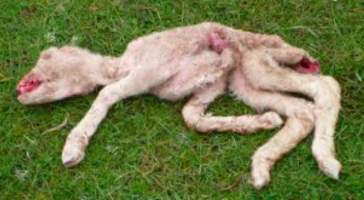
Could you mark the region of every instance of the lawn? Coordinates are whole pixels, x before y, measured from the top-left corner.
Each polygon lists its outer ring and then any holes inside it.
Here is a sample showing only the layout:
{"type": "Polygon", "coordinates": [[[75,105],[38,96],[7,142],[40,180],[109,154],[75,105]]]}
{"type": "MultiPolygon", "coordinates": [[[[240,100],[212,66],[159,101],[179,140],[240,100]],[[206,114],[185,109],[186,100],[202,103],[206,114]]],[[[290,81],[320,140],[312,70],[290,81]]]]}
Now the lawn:
{"type": "MultiPolygon", "coordinates": [[[[0,199],[359,199],[364,199],[364,2],[357,0],[318,1],[280,0],[271,1],[203,0],[178,0],[174,1],[160,0],[84,0],[80,1],[62,0],[0,0],[0,199]],[[68,133],[82,117],[90,106],[97,93],[45,105],[25,107],[17,102],[14,89],[18,80],[31,69],[41,50],[48,47],[69,44],[81,46],[103,54],[120,55],[129,41],[138,36],[172,27],[207,21],[215,21],[249,31],[278,34],[294,45],[303,47],[320,60],[324,73],[335,77],[341,83],[343,107],[337,127],[336,138],[337,155],[344,167],[339,181],[332,180],[319,171],[310,149],[312,135],[303,141],[299,146],[276,165],[272,172],[272,183],[259,192],[249,184],[251,156],[256,149],[270,138],[276,130],[248,136],[240,136],[236,134],[218,134],[202,135],[186,128],[180,115],[183,102],[171,103],[147,95],[131,98],[119,103],[113,108],[93,139],[88,149],[86,159],[77,167],[68,170],[63,166],[60,157],[63,143],[68,133]],[[62,123],[66,118],[68,123],[63,128],[52,132],[44,131],[62,123]]],[[[222,115],[253,113],[250,109],[230,96],[224,96],[217,100],[209,110],[214,113],[222,115]]]]}

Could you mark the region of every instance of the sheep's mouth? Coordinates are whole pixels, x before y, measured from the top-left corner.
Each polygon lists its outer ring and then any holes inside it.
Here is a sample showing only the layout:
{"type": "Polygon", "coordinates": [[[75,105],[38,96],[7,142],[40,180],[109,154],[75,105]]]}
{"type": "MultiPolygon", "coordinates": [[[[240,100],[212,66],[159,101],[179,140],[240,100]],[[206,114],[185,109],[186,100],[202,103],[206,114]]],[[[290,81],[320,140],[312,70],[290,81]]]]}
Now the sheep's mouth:
{"type": "Polygon", "coordinates": [[[37,89],[42,83],[42,81],[38,79],[30,79],[26,80],[21,80],[16,89],[17,93],[18,96],[23,95],[23,94],[28,93],[37,89]]]}

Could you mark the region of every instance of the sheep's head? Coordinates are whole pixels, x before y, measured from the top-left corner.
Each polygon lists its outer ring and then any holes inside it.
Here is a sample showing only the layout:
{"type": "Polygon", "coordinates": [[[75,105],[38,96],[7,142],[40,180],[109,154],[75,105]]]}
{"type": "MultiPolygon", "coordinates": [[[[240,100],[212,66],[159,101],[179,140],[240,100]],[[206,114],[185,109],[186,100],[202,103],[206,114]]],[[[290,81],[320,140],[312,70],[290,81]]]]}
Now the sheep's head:
{"type": "Polygon", "coordinates": [[[93,90],[97,86],[87,77],[87,62],[92,54],[85,50],[74,47],[64,47],[59,49],[53,47],[42,52],[34,68],[19,81],[17,88],[18,100],[23,104],[37,104],[55,101],[68,97],[87,93],[93,90]]]}

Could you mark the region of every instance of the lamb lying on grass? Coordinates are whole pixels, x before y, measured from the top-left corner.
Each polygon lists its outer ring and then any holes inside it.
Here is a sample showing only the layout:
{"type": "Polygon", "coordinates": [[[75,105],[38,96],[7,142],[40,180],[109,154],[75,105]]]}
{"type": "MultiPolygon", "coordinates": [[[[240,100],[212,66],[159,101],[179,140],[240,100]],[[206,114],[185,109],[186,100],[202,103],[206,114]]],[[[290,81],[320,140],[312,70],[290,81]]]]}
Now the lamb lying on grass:
{"type": "Polygon", "coordinates": [[[101,91],[85,116],[68,136],[63,151],[62,158],[64,165],[68,167],[76,165],[83,159],[89,141],[113,104],[128,97],[145,93],[153,94],[163,99],[174,101],[189,96],[191,97],[182,110],[182,114],[187,126],[201,132],[222,131],[231,131],[243,134],[251,133],[261,129],[271,129],[280,126],[283,122],[279,114],[287,118],[284,127],[266,143],[256,151],[252,158],[252,184],[258,189],[270,182],[270,171],[277,160],[290,151],[315,128],[312,150],[320,168],[327,176],[337,179],[342,165],[335,159],[334,140],[334,131],[340,107],[340,86],[332,77],[319,75],[319,64],[304,50],[291,46],[277,36],[252,33],[233,29],[220,24],[207,22],[191,26],[177,28],[144,36],[130,42],[122,57],[103,56],[75,47],[66,46],[59,48],[52,47],[42,52],[36,65],[20,82],[17,87],[19,101],[24,104],[39,104],[63,99],[67,97],[89,93],[99,86],[105,86],[101,91]],[[238,98],[262,113],[254,115],[230,116],[210,116],[205,114],[205,110],[214,99],[229,90],[238,98]],[[303,94],[313,99],[313,102],[289,95],[291,92],[303,94]]]}

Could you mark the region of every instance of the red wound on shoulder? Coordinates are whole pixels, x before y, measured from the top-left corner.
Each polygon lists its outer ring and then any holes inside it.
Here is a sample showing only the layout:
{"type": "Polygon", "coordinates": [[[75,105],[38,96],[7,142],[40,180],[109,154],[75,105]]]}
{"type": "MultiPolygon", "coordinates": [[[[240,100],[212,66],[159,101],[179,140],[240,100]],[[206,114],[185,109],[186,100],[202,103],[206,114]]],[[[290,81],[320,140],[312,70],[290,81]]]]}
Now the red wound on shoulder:
{"type": "Polygon", "coordinates": [[[301,59],[301,61],[294,66],[294,70],[298,71],[297,72],[309,74],[315,74],[320,73],[320,64],[316,61],[311,61],[309,58],[305,57],[301,59]]]}
{"type": "Polygon", "coordinates": [[[211,32],[208,36],[208,43],[210,48],[220,54],[223,50],[229,46],[228,42],[225,38],[220,35],[218,31],[213,31],[215,32],[211,32]]]}

